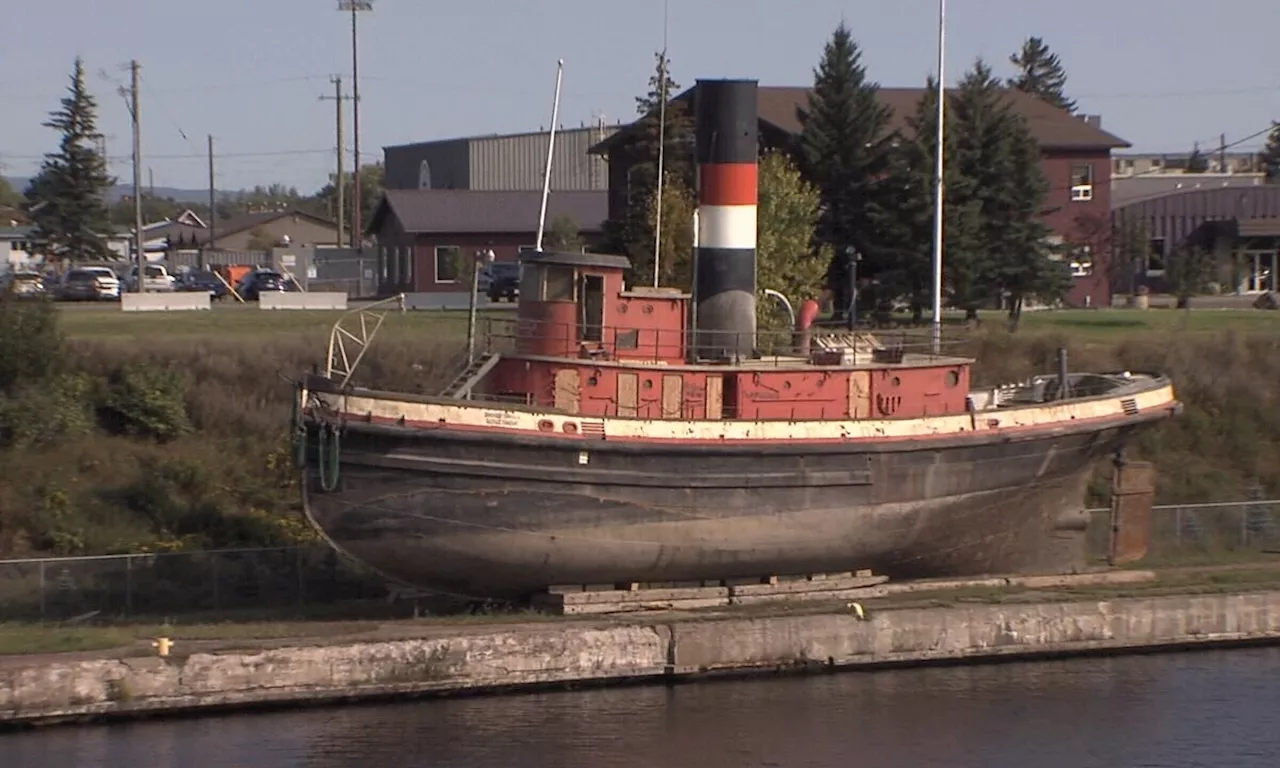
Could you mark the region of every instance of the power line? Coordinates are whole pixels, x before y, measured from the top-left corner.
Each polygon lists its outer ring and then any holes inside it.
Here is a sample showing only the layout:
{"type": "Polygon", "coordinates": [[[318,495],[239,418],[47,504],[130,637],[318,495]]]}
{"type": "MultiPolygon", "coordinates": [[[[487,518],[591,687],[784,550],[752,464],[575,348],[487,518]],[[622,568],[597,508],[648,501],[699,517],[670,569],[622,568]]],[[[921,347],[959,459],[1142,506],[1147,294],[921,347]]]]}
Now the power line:
{"type": "MultiPolygon", "coordinates": [[[[230,153],[219,153],[219,159],[234,158],[269,157],[301,155],[329,154],[333,151],[330,147],[325,149],[282,150],[230,153]]],[[[148,159],[174,160],[199,158],[206,159],[207,155],[203,153],[192,153],[190,154],[158,154],[150,155],[148,159]]],[[[33,161],[44,160],[48,155],[21,155],[5,153],[5,158],[33,161]]],[[[108,155],[104,158],[113,162],[121,162],[129,160],[131,156],[108,155]]]]}

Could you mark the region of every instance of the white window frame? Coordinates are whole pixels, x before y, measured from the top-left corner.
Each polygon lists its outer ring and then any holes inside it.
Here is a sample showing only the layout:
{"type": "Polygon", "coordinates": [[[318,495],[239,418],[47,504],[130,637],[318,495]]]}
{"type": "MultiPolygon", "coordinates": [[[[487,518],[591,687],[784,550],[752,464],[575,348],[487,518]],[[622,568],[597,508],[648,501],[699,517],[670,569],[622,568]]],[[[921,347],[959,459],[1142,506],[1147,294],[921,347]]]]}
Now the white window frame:
{"type": "Polygon", "coordinates": [[[1071,202],[1088,202],[1093,200],[1095,180],[1094,164],[1090,162],[1073,162],[1071,166],[1071,202]],[[1083,175],[1083,181],[1077,181],[1077,171],[1082,169],[1086,172],[1083,175]]]}
{"type": "Polygon", "coordinates": [[[440,279],[440,261],[442,252],[457,253],[462,253],[462,247],[454,245],[438,245],[434,247],[433,279],[435,284],[454,284],[458,283],[458,279],[440,279]]]}

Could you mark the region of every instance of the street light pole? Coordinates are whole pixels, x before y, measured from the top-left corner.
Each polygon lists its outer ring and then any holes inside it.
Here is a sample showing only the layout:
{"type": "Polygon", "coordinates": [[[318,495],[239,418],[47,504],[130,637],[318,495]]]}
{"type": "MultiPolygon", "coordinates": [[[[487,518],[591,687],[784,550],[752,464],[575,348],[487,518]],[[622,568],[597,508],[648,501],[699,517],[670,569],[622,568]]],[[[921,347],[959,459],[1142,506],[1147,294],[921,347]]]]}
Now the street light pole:
{"type": "Polygon", "coordinates": [[[338,6],[340,11],[349,11],[351,15],[352,53],[353,151],[354,158],[352,175],[353,183],[352,205],[353,209],[351,235],[351,246],[360,256],[363,244],[360,141],[360,105],[358,67],[358,12],[374,10],[372,0],[339,0],[338,6]]]}

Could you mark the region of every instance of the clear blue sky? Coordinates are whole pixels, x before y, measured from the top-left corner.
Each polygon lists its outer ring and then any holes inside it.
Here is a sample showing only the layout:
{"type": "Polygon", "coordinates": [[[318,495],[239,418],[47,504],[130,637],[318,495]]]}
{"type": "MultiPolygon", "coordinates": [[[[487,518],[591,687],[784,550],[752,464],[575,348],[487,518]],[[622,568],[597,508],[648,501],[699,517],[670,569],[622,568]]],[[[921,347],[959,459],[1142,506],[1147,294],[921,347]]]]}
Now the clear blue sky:
{"type": "MultiPolygon", "coordinates": [[[[130,121],[116,87],[127,82],[130,57],[143,63],[144,153],[157,185],[200,188],[206,183],[205,163],[202,156],[207,133],[216,136],[220,189],[281,181],[311,192],[332,168],[334,117],[329,75],[350,76],[350,16],[336,11],[336,0],[222,0],[216,2],[45,0],[8,15],[0,56],[0,169],[5,175],[29,176],[56,138],[39,123],[61,95],[74,56],[84,56],[117,176],[129,179],[130,121]]],[[[362,149],[367,161],[380,159],[383,145],[479,133],[535,130],[549,122],[556,58],[567,60],[560,122],[575,126],[602,113],[607,120],[630,119],[662,42],[662,0],[470,0],[443,4],[424,0],[375,0],[375,11],[361,16],[362,149]]],[[[1280,17],[1277,0],[1070,0],[951,0],[948,21],[948,82],[981,55],[1007,75],[1007,58],[1027,35],[1040,35],[1060,54],[1070,73],[1069,91],[1086,112],[1103,114],[1104,126],[1145,151],[1187,151],[1195,141],[1212,146],[1225,131],[1229,142],[1264,128],[1280,114],[1280,78],[1269,64],[1280,17]]],[[[808,85],[823,44],[843,15],[862,46],[871,75],[884,86],[918,86],[935,68],[936,0],[771,0],[671,0],[669,45],[674,79],[686,86],[699,77],[752,77],[767,85],[808,85]]]]}

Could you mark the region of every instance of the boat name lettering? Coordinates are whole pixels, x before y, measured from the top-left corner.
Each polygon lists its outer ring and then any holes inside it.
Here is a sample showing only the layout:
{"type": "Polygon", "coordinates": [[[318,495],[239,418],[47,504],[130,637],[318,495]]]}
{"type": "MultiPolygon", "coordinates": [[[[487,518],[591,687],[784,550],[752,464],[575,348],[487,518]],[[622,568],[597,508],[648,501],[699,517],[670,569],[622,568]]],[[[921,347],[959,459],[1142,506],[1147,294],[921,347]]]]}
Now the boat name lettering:
{"type": "Polygon", "coordinates": [[[514,427],[518,426],[518,417],[514,413],[502,411],[484,411],[485,425],[490,426],[514,427]]]}

